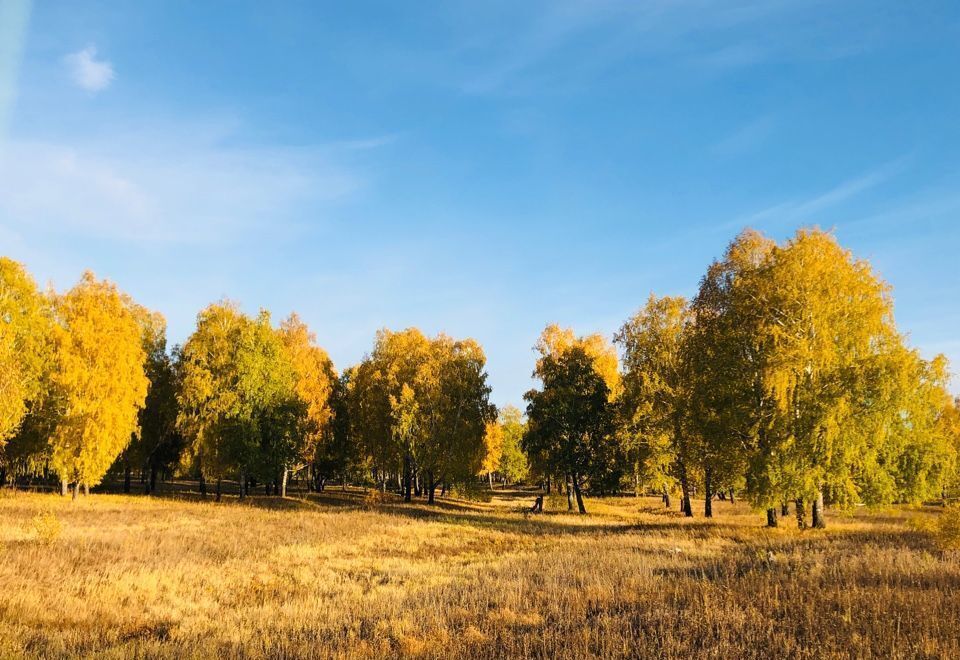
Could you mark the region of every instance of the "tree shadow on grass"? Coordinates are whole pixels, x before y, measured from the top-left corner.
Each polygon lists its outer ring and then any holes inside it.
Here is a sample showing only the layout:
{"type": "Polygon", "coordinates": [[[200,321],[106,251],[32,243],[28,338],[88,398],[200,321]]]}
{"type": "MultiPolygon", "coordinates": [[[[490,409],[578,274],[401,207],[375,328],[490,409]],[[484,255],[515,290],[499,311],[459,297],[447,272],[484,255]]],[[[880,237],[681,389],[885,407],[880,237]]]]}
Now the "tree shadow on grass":
{"type": "MultiPolygon", "coordinates": [[[[731,551],[725,557],[698,562],[693,565],[656,569],[654,575],[671,579],[684,578],[714,582],[723,582],[766,574],[773,578],[817,580],[811,576],[813,567],[821,564],[825,557],[859,558],[870,548],[919,553],[938,553],[937,548],[930,536],[920,531],[905,529],[898,530],[876,529],[867,531],[838,529],[816,530],[808,529],[799,536],[789,537],[760,538],[742,548],[731,551]]],[[[947,570],[929,571],[919,573],[880,571],[861,571],[842,575],[841,579],[858,587],[939,589],[948,590],[960,589],[960,572],[947,570]]]]}
{"type": "Polygon", "coordinates": [[[657,533],[682,531],[688,538],[708,537],[718,529],[717,525],[709,522],[693,523],[664,523],[597,517],[592,519],[588,516],[581,518],[565,512],[549,512],[526,515],[516,512],[494,511],[451,505],[446,508],[433,508],[428,505],[414,506],[406,504],[376,508],[380,513],[430,522],[466,526],[474,529],[541,537],[570,535],[577,536],[596,536],[651,532],[657,533]]]}

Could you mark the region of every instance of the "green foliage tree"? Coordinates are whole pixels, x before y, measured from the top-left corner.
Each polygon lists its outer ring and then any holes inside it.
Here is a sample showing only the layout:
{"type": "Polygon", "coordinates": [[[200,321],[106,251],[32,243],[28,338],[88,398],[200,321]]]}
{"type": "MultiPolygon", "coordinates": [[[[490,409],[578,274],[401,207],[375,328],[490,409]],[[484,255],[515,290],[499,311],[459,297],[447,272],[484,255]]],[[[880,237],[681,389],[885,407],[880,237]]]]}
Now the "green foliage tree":
{"type": "Polygon", "coordinates": [[[954,413],[952,400],[947,390],[949,378],[946,359],[941,355],[929,361],[921,359],[917,351],[897,346],[882,356],[881,367],[872,374],[874,382],[869,409],[861,402],[857,407],[860,414],[855,425],[850,425],[847,431],[867,436],[858,441],[859,451],[854,455],[851,478],[856,495],[866,503],[888,503],[893,502],[916,503],[941,496],[952,480],[957,468],[957,436],[951,428],[951,417],[954,413]]]}
{"type": "Polygon", "coordinates": [[[610,390],[602,375],[597,371],[595,359],[581,346],[574,346],[561,352],[544,355],[538,364],[537,373],[542,383],[542,389],[530,391],[526,393],[528,426],[523,442],[526,451],[543,457],[552,474],[564,474],[576,499],[578,509],[581,514],[587,513],[582,496],[583,483],[591,476],[601,475],[608,462],[616,459],[613,407],[610,402],[610,390]]]}
{"type": "Polygon", "coordinates": [[[895,328],[888,288],[865,263],[840,247],[832,235],[816,230],[802,230],[780,246],[754,232],[744,232],[732,243],[723,260],[710,266],[693,305],[694,321],[686,349],[692,388],[691,418],[704,442],[700,452],[705,468],[727,481],[744,472],[747,494],[755,504],[767,507],[768,524],[776,525],[776,503],[796,498],[799,524],[805,525],[805,504],[813,502],[813,526],[823,527],[824,495],[835,504],[916,498],[941,483],[951,461],[948,444],[935,433],[939,411],[943,409],[942,368],[922,360],[906,348],[895,328]]]}
{"type": "MultiPolygon", "coordinates": [[[[668,496],[673,477],[681,484],[683,512],[688,516],[693,516],[690,501],[692,475],[703,447],[689,422],[690,380],[684,360],[685,343],[692,323],[692,315],[685,299],[677,297],[658,298],[651,295],[645,307],[624,324],[616,335],[616,341],[622,346],[624,369],[623,420],[635,441],[635,453],[642,474],[668,496]]],[[[707,498],[707,515],[711,511],[707,498]]]]}
{"type": "Polygon", "coordinates": [[[179,463],[184,444],[183,438],[177,428],[178,405],[177,400],[178,383],[175,359],[166,351],[166,322],[160,314],[150,312],[128,302],[141,327],[143,347],[146,355],[145,370],[149,383],[145,404],[138,414],[138,429],[133,435],[130,444],[118,460],[124,470],[124,492],[129,492],[131,485],[131,472],[134,467],[147,473],[144,491],[152,494],[157,489],[157,476],[160,471],[173,470],[179,463]]]}
{"type": "Polygon", "coordinates": [[[522,442],[526,427],[522,412],[514,406],[507,405],[499,411],[498,424],[501,430],[502,438],[501,451],[497,470],[508,483],[521,483],[526,479],[529,473],[529,462],[523,450],[522,442]]]}
{"type": "Polygon", "coordinates": [[[486,382],[485,356],[479,344],[471,339],[456,341],[442,334],[430,340],[428,358],[421,365],[415,378],[413,390],[417,404],[415,409],[417,436],[413,446],[413,457],[424,478],[429,503],[434,503],[435,488],[442,483],[462,483],[473,478],[480,471],[487,448],[485,441],[487,425],[496,419],[496,410],[489,401],[490,389],[486,382]]]}
{"type": "Polygon", "coordinates": [[[246,495],[248,475],[254,474],[265,479],[275,475],[297,455],[299,437],[298,433],[303,407],[295,392],[295,373],[279,335],[271,326],[269,314],[263,310],[255,319],[245,317],[233,303],[222,302],[211,305],[198,316],[197,327],[182,349],[178,426],[190,442],[190,455],[196,459],[202,474],[216,478],[219,498],[221,481],[226,476],[239,476],[241,498],[246,495]]]}
{"type": "Polygon", "coordinates": [[[722,259],[710,265],[691,306],[694,316],[685,351],[691,390],[691,420],[705,443],[706,459],[721,480],[744,481],[754,503],[767,507],[768,524],[776,525],[776,505],[789,496],[783,483],[777,449],[782,438],[775,423],[776,408],[768,382],[775,354],[772,339],[763,329],[765,310],[761,303],[771,282],[766,273],[776,243],[757,232],[746,229],[732,241],[722,259]]]}
{"type": "Polygon", "coordinates": [[[356,441],[353,424],[350,415],[349,391],[356,372],[356,367],[345,370],[334,384],[330,399],[330,406],[332,415],[327,438],[318,447],[312,468],[314,484],[318,490],[323,490],[325,484],[329,479],[339,478],[344,489],[348,480],[360,477],[369,469],[369,459],[362,454],[360,443],[356,441]]]}

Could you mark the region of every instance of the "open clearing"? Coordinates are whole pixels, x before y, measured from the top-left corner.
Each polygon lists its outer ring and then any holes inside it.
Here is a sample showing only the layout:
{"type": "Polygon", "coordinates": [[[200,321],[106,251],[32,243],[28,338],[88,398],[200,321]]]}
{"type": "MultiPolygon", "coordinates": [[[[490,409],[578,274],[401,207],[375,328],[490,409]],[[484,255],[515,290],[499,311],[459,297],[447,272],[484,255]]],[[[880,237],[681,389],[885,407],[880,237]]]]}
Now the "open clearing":
{"type": "Polygon", "coordinates": [[[520,511],[535,495],[507,491],[485,504],[446,500],[433,507],[389,501],[370,510],[359,492],[331,492],[308,500],[255,497],[242,504],[232,499],[223,503],[114,495],[92,495],[74,502],[57,496],[6,492],[0,498],[0,653],[3,657],[83,655],[106,657],[517,657],[651,656],[665,657],[960,657],[960,559],[937,550],[916,522],[939,514],[934,508],[829,513],[827,531],[797,531],[789,518],[776,530],[764,529],[761,515],[740,504],[717,503],[715,520],[683,519],[651,497],[589,500],[589,516],[567,515],[564,501],[547,499],[547,513],[526,518],[520,511]]]}

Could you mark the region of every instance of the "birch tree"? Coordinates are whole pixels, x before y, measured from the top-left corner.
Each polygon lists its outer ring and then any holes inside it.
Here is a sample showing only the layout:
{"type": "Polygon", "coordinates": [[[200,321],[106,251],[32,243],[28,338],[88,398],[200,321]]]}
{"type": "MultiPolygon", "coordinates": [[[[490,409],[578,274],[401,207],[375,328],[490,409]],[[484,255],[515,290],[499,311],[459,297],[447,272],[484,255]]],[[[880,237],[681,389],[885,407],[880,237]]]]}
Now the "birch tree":
{"type": "MultiPolygon", "coordinates": [[[[652,294],[644,307],[621,327],[615,338],[623,349],[625,421],[637,438],[638,456],[644,471],[662,488],[667,488],[668,481],[664,472],[668,471],[681,485],[683,513],[692,517],[691,484],[701,449],[688,421],[690,388],[683,357],[684,344],[692,319],[686,300],[679,297],[658,298],[652,294]]],[[[708,498],[707,514],[710,515],[708,498]]]]}
{"type": "Polygon", "coordinates": [[[18,430],[32,403],[37,402],[43,394],[43,375],[51,360],[50,333],[50,307],[47,300],[37,288],[35,282],[22,265],[5,257],[0,257],[0,463],[2,459],[4,445],[18,430]]]}
{"type": "Polygon", "coordinates": [[[73,289],[56,299],[54,328],[55,362],[53,385],[61,392],[62,400],[56,426],[50,439],[52,468],[60,475],[64,490],[68,483],[74,483],[74,496],[81,486],[85,489],[98,484],[119,454],[126,448],[138,426],[138,412],[143,407],[149,382],[144,370],[145,358],[142,330],[125,299],[112,283],[98,280],[88,271],[73,289]]]}

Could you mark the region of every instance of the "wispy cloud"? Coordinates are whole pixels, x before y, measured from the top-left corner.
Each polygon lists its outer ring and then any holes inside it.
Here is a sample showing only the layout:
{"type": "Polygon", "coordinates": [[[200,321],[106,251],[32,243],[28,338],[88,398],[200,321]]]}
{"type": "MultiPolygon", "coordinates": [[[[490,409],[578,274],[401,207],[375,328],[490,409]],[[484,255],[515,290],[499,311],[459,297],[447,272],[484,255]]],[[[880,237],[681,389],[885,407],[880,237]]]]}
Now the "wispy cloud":
{"type": "Polygon", "coordinates": [[[715,71],[722,71],[741,68],[761,62],[768,56],[768,52],[756,43],[741,42],[722,46],[714,50],[706,52],[693,58],[693,62],[707,69],[715,71]]]}
{"type": "Polygon", "coordinates": [[[85,90],[92,93],[100,92],[110,86],[115,77],[114,69],[112,63],[104,59],[97,59],[97,50],[93,44],[79,51],[64,56],[64,62],[67,67],[72,80],[76,85],[85,90]]]}
{"type": "Polygon", "coordinates": [[[710,148],[710,152],[721,157],[732,157],[753,150],[762,144],[774,130],[775,123],[772,117],[766,116],[749,121],[715,143],[710,148]]]}
{"type": "Polygon", "coordinates": [[[121,241],[197,243],[233,240],[253,230],[268,228],[273,231],[321,220],[323,207],[350,196],[365,185],[351,160],[332,147],[283,148],[256,146],[225,146],[216,129],[209,134],[163,128],[81,142],[12,141],[0,163],[0,225],[22,233],[51,232],[64,235],[77,234],[121,241]]]}
{"type": "Polygon", "coordinates": [[[828,14],[842,25],[824,24],[821,14],[825,5],[819,0],[644,0],[553,0],[541,3],[483,4],[483,11],[500,13],[499,26],[488,31],[485,39],[476,36],[479,10],[471,8],[460,18],[471,38],[465,46],[460,43],[454,55],[469,71],[461,84],[463,91],[473,94],[514,91],[526,81],[557,82],[559,77],[593,77],[601,69],[633,56],[647,56],[651,65],[662,69],[664,58],[716,72],[751,66],[773,58],[821,58],[825,52],[833,58],[858,53],[863,49],[838,48],[835,44],[849,39],[838,9],[828,14]],[[562,67],[555,61],[564,58],[562,67]]]}
{"type": "Polygon", "coordinates": [[[911,224],[911,233],[915,238],[920,235],[920,225],[926,225],[931,232],[940,231],[943,223],[953,223],[960,214],[960,195],[954,183],[948,185],[921,190],[906,199],[898,200],[893,204],[885,206],[882,211],[855,217],[844,225],[849,229],[874,232],[881,230],[894,235],[906,224],[911,224]]]}
{"type": "Polygon", "coordinates": [[[349,140],[343,140],[332,143],[331,147],[348,151],[366,151],[390,145],[400,139],[400,135],[395,133],[365,138],[361,138],[349,140]]]}
{"type": "Polygon", "coordinates": [[[796,225],[815,221],[818,215],[832,208],[843,204],[888,181],[904,170],[906,159],[901,158],[858,176],[843,181],[826,191],[807,198],[783,202],[739,218],[730,223],[731,226],[762,226],[773,221],[779,225],[796,225]]]}

